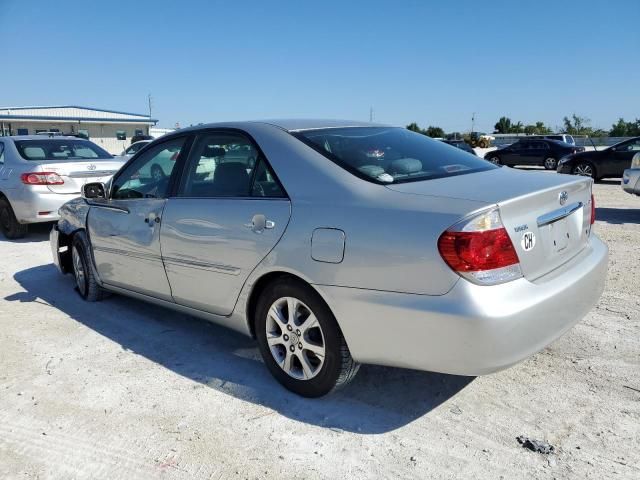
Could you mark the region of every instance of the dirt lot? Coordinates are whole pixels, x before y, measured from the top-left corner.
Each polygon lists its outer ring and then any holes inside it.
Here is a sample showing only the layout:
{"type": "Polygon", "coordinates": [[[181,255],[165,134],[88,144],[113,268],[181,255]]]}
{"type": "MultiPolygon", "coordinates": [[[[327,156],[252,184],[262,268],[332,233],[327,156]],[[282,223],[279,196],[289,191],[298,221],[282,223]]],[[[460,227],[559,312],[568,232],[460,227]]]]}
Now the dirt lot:
{"type": "Polygon", "coordinates": [[[595,185],[599,219],[595,231],[609,244],[611,255],[607,288],[596,308],[564,337],[526,362],[501,373],[476,379],[369,366],[362,367],[354,383],[338,394],[319,400],[300,399],[279,387],[264,367],[253,341],[204,322],[116,295],[98,304],[85,304],[73,290],[71,277],[61,277],[52,264],[45,226],[21,242],[0,241],[0,478],[38,479],[239,478],[519,478],[640,478],[640,198],[623,193],[616,181],[595,185]],[[548,456],[523,449],[515,439],[520,434],[554,444],[557,453],[548,456]]]}

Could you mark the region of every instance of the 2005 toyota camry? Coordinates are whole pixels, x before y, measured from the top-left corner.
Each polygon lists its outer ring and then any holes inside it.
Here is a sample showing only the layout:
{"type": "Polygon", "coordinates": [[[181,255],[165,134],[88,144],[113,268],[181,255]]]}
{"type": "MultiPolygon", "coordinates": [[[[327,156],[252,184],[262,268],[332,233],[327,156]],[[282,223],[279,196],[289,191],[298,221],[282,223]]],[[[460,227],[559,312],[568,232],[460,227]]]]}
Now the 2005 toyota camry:
{"type": "Polygon", "coordinates": [[[213,124],[181,130],[146,145],[106,184],[86,184],[81,198],[65,204],[51,238],[55,262],[63,272],[73,272],[78,291],[88,302],[98,300],[104,290],[125,294],[208,319],[256,337],[267,368],[285,387],[304,396],[320,396],[351,380],[362,362],[466,375],[486,374],[508,367],[539,350],[564,333],[590,310],[603,291],[608,255],[606,246],[591,232],[595,213],[591,179],[539,172],[523,172],[494,165],[458,149],[401,128],[354,122],[296,120],[213,124]]]}

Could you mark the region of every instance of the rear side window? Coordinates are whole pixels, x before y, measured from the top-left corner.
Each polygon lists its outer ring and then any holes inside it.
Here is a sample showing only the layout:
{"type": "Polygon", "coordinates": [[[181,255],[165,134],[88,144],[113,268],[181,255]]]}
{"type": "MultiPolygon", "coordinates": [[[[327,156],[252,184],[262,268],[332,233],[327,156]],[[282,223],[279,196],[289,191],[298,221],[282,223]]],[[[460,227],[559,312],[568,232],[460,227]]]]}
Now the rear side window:
{"type": "Polygon", "coordinates": [[[277,198],[285,196],[283,191],[273,172],[264,158],[256,148],[248,137],[238,133],[218,132],[202,135],[198,138],[192,149],[184,178],[178,196],[194,198],[239,197],[264,197],[277,198]]]}
{"type": "Polygon", "coordinates": [[[294,136],[332,161],[357,176],[376,183],[399,183],[439,178],[499,168],[459,149],[453,149],[442,142],[428,138],[424,135],[401,128],[393,127],[347,127],[312,130],[293,133],[294,136]]]}
{"type": "Polygon", "coordinates": [[[26,160],[43,161],[70,161],[113,158],[110,154],[95,144],[91,142],[83,140],[51,139],[41,140],[26,140],[14,141],[20,156],[26,160]]]}

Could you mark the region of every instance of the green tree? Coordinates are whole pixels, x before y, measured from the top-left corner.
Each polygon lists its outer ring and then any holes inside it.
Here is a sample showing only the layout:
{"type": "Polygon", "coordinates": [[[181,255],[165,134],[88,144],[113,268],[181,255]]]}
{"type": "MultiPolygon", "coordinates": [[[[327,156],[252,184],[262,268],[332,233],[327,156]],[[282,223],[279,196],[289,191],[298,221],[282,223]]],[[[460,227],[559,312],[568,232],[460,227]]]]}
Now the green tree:
{"type": "Polygon", "coordinates": [[[433,126],[429,126],[424,133],[428,136],[434,138],[443,138],[445,137],[445,133],[443,129],[439,127],[433,126]]]}
{"type": "Polygon", "coordinates": [[[499,120],[494,126],[494,133],[498,133],[503,134],[510,133],[511,126],[511,121],[508,117],[502,116],[499,120]]]}
{"type": "Polygon", "coordinates": [[[408,130],[419,133],[423,133],[423,130],[419,127],[417,123],[413,122],[406,126],[406,127],[408,130]]]}
{"type": "Polygon", "coordinates": [[[589,126],[590,122],[589,118],[579,116],[574,113],[571,118],[565,116],[563,120],[565,133],[573,135],[592,135],[593,129],[589,126]]]}
{"type": "Polygon", "coordinates": [[[637,119],[633,122],[626,122],[623,118],[619,118],[618,122],[612,126],[609,135],[613,137],[632,136],[640,136],[640,119],[637,119]]]}

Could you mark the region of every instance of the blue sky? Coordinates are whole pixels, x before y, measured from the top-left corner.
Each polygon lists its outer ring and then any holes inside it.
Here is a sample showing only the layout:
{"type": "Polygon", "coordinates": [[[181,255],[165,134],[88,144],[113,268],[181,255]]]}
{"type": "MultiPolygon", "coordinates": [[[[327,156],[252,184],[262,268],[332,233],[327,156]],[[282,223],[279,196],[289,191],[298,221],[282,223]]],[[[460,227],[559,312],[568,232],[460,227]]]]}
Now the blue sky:
{"type": "Polygon", "coordinates": [[[572,112],[590,118],[593,127],[609,128],[619,115],[629,120],[640,116],[640,1],[537,1],[533,2],[419,1],[201,1],[85,1],[29,2],[21,0],[0,0],[0,43],[4,48],[0,106],[75,104],[146,113],[148,92],[153,96],[153,116],[165,127],[215,121],[283,117],[313,117],[367,120],[372,106],[375,121],[403,125],[416,120],[421,126],[438,125],[449,131],[469,130],[472,112],[476,112],[476,129],[490,131],[501,114],[528,123],[541,120],[555,128],[572,112]]]}

